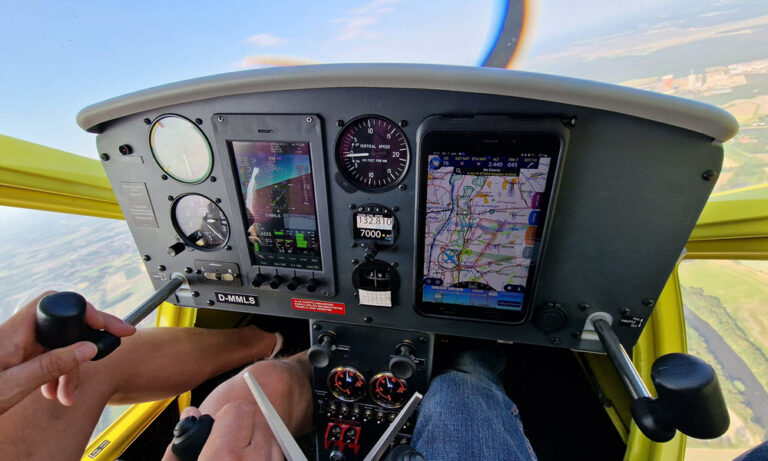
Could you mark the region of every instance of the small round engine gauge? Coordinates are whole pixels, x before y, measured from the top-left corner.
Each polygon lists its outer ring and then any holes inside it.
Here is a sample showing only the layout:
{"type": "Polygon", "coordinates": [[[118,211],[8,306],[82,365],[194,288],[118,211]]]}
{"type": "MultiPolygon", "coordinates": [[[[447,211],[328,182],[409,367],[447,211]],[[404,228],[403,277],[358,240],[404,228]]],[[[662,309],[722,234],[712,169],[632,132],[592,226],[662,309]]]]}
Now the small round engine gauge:
{"type": "Polygon", "coordinates": [[[363,375],[352,367],[339,367],[332,370],[329,374],[327,381],[328,388],[334,396],[343,401],[352,402],[356,401],[363,397],[365,393],[365,379],[363,375]]]}
{"type": "Polygon", "coordinates": [[[213,250],[223,247],[229,239],[230,230],[227,218],[219,206],[208,198],[198,194],[187,194],[181,196],[174,201],[171,209],[173,226],[183,241],[188,245],[201,250],[213,250]]]}
{"type": "Polygon", "coordinates": [[[352,120],[343,127],[337,139],[335,155],[338,167],[343,177],[350,183],[358,189],[371,192],[384,191],[390,189],[400,182],[406,173],[409,162],[409,148],[404,133],[394,122],[379,116],[364,116],[352,120]]]}
{"type": "Polygon", "coordinates": [[[370,385],[370,391],[372,399],[378,404],[388,408],[397,408],[403,405],[407,399],[408,395],[406,382],[397,378],[390,373],[380,373],[372,378],[370,385]]]}
{"type": "Polygon", "coordinates": [[[192,122],[183,117],[176,115],[163,115],[154,122],[150,130],[149,139],[150,147],[155,160],[164,172],[174,179],[186,183],[195,183],[200,182],[207,178],[212,168],[213,158],[210,144],[201,130],[192,122]]]}

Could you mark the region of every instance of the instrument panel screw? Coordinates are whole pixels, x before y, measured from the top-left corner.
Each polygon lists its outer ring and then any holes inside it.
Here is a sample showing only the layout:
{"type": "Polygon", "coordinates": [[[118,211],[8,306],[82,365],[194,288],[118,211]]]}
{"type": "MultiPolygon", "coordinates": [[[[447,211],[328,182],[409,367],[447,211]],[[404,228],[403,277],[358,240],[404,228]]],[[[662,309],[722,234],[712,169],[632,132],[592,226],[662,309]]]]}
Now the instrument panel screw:
{"type": "Polygon", "coordinates": [[[222,122],[224,121],[224,117],[222,116],[218,116],[217,119],[218,122],[222,122]]]}
{"type": "Polygon", "coordinates": [[[167,180],[168,178],[168,176],[164,174],[162,176],[161,174],[161,179],[163,180],[167,180]]]}
{"type": "Polygon", "coordinates": [[[118,151],[123,155],[128,155],[132,153],[133,151],[132,147],[128,144],[124,144],[120,146],[119,145],[118,151]]]}
{"type": "Polygon", "coordinates": [[[151,260],[151,256],[147,254],[143,255],[142,259],[145,261],[149,261],[151,260]]]}
{"type": "Polygon", "coordinates": [[[313,325],[313,329],[317,331],[321,330],[322,328],[321,324],[317,323],[314,323],[313,325]]]}
{"type": "Polygon", "coordinates": [[[628,308],[622,308],[620,312],[621,312],[622,315],[629,315],[631,314],[631,310],[628,308]]]}
{"type": "Polygon", "coordinates": [[[209,299],[209,301],[208,299],[206,303],[208,306],[212,306],[216,304],[215,303],[214,301],[209,299]]]}
{"type": "Polygon", "coordinates": [[[551,337],[550,339],[550,343],[553,344],[558,344],[560,343],[560,339],[557,337],[551,337]]]}
{"type": "Polygon", "coordinates": [[[401,120],[399,123],[400,126],[402,127],[406,127],[408,124],[409,123],[405,120],[401,120]]]}
{"type": "Polygon", "coordinates": [[[356,209],[357,208],[355,204],[349,204],[349,209],[352,210],[356,209]]]}
{"type": "Polygon", "coordinates": [[[313,119],[311,116],[307,116],[306,118],[306,122],[308,123],[312,123],[313,119]]]}
{"type": "Polygon", "coordinates": [[[144,118],[143,121],[145,125],[149,125],[151,124],[151,120],[148,118],[144,118]]]}
{"type": "Polygon", "coordinates": [[[353,242],[350,244],[351,248],[355,248],[359,245],[355,242],[353,242]]]}
{"type": "Polygon", "coordinates": [[[162,272],[166,271],[166,266],[162,265],[160,265],[157,267],[158,271],[162,272]]]}
{"type": "Polygon", "coordinates": [[[231,245],[227,245],[225,248],[225,250],[230,251],[232,250],[232,246],[231,245]]]}
{"type": "Polygon", "coordinates": [[[326,297],[329,297],[330,295],[331,294],[327,291],[326,291],[322,294],[326,297]]]}
{"type": "Polygon", "coordinates": [[[585,311],[589,309],[590,308],[589,304],[585,303],[582,303],[578,305],[578,308],[583,311],[585,311]]]}
{"type": "Polygon", "coordinates": [[[353,297],[357,297],[358,296],[358,292],[356,291],[353,292],[353,297]]]}
{"type": "Polygon", "coordinates": [[[642,304],[647,307],[652,307],[655,305],[655,301],[651,298],[646,298],[642,300],[642,304]]]}
{"type": "Polygon", "coordinates": [[[100,156],[103,161],[108,161],[110,160],[110,156],[106,153],[102,153],[101,156],[100,156]]]}
{"type": "Polygon", "coordinates": [[[419,342],[423,343],[427,343],[428,341],[427,337],[423,336],[420,336],[418,340],[419,340],[419,342]]]}
{"type": "Polygon", "coordinates": [[[211,176],[210,178],[210,182],[212,182],[212,183],[217,181],[217,178],[215,176],[211,176]]]}
{"type": "Polygon", "coordinates": [[[372,317],[367,316],[363,318],[363,321],[366,323],[371,323],[373,321],[372,317]]]}
{"type": "Polygon", "coordinates": [[[394,206],[392,209],[393,212],[398,212],[400,210],[398,206],[394,206]]]}
{"type": "Polygon", "coordinates": [[[202,273],[202,270],[200,269],[198,269],[194,272],[199,275],[203,274],[202,273]]]}
{"type": "Polygon", "coordinates": [[[715,172],[712,170],[706,170],[706,171],[702,173],[702,179],[706,181],[710,181],[714,179],[716,176],[715,172]]]}
{"type": "Polygon", "coordinates": [[[194,271],[193,270],[191,267],[186,267],[184,270],[185,273],[190,274],[194,271]]]}
{"type": "Polygon", "coordinates": [[[337,120],[336,124],[337,124],[338,127],[343,127],[344,125],[344,121],[342,120],[337,120]]]}
{"type": "Polygon", "coordinates": [[[175,198],[171,195],[170,195],[167,197],[168,201],[173,201],[174,199],[175,198]]]}
{"type": "Polygon", "coordinates": [[[216,198],[215,201],[218,205],[220,203],[223,201],[219,198],[216,198]]]}
{"type": "Polygon", "coordinates": [[[581,332],[579,331],[572,331],[571,334],[572,337],[577,339],[580,338],[581,334],[581,332]]]}
{"type": "Polygon", "coordinates": [[[193,297],[199,297],[200,295],[201,294],[197,291],[193,291],[192,294],[193,297]]]}
{"type": "Polygon", "coordinates": [[[399,263],[397,262],[392,262],[391,265],[392,268],[397,268],[399,265],[399,263]]]}
{"type": "Polygon", "coordinates": [[[398,189],[402,191],[405,191],[407,188],[408,187],[404,184],[402,184],[398,186],[398,189]]]}
{"type": "Polygon", "coordinates": [[[359,260],[357,258],[353,258],[351,262],[352,262],[353,265],[357,265],[359,264],[359,260]]]}
{"type": "Polygon", "coordinates": [[[196,117],[195,122],[197,125],[201,125],[203,124],[203,120],[201,118],[197,118],[196,117]]]}

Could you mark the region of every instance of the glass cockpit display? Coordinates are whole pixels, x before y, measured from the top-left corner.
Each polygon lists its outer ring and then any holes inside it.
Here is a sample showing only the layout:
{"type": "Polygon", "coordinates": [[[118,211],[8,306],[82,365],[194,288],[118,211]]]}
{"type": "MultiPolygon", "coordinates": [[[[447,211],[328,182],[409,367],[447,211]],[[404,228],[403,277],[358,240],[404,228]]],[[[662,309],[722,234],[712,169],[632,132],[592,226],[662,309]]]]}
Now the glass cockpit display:
{"type": "Polygon", "coordinates": [[[247,234],[254,263],[258,265],[316,270],[322,269],[314,190],[310,158],[310,144],[305,142],[247,141],[230,141],[229,145],[238,175],[246,218],[247,234]]]}
{"type": "Polygon", "coordinates": [[[424,235],[421,309],[427,313],[516,321],[522,320],[540,247],[543,226],[548,208],[561,141],[556,135],[543,133],[431,133],[425,136],[423,143],[425,180],[422,224],[424,235]]]}

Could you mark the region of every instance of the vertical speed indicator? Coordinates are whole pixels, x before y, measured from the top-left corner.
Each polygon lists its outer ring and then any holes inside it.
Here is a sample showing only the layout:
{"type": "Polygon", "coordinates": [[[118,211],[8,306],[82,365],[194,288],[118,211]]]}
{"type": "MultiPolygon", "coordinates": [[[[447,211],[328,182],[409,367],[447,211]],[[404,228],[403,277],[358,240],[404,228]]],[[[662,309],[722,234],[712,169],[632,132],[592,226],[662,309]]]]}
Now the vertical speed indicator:
{"type": "Polygon", "coordinates": [[[407,141],[403,132],[394,122],[380,116],[364,116],[352,120],[343,127],[337,139],[335,155],[338,167],[344,178],[358,189],[373,192],[384,191],[392,188],[399,183],[406,174],[409,162],[409,149],[407,141]]]}

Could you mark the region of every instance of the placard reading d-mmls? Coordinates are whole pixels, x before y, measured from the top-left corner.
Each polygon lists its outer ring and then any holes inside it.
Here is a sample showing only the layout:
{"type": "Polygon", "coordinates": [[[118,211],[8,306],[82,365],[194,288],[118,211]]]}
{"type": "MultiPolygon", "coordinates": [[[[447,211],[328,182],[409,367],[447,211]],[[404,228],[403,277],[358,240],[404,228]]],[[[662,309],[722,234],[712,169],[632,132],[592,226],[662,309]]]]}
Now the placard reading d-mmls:
{"type": "Polygon", "coordinates": [[[225,303],[242,305],[251,306],[258,306],[258,297],[253,295],[233,293],[219,292],[214,292],[218,302],[225,303]]]}

